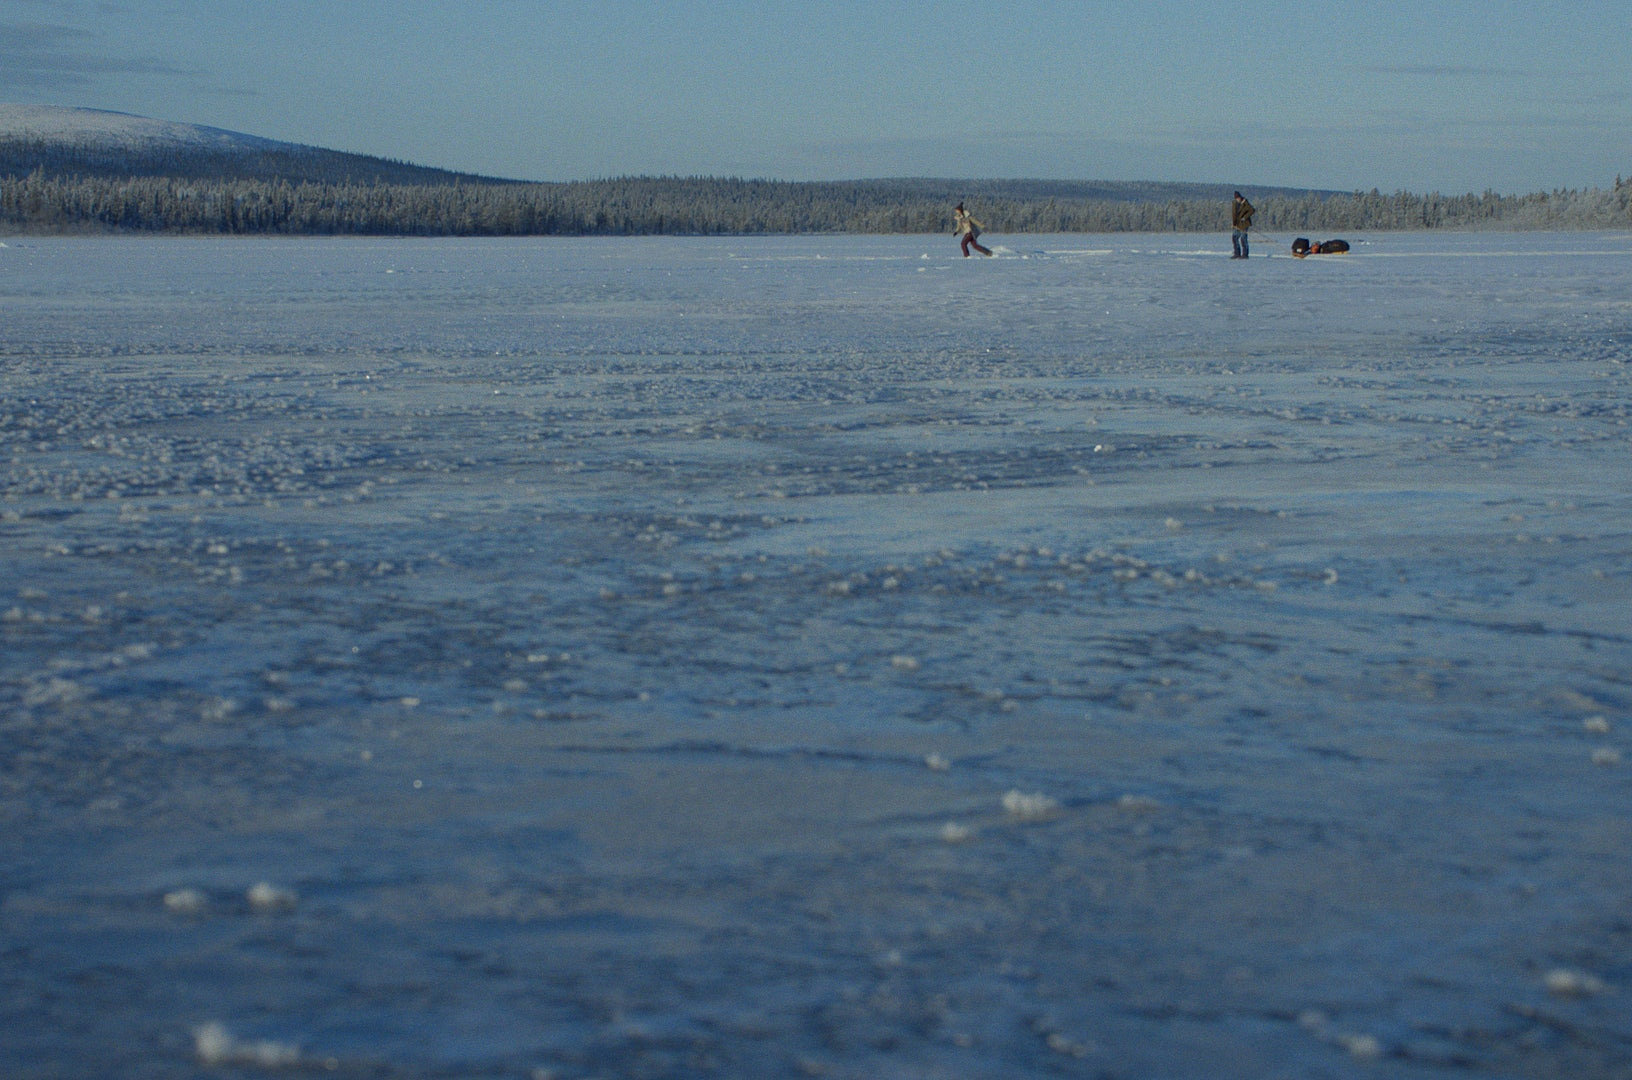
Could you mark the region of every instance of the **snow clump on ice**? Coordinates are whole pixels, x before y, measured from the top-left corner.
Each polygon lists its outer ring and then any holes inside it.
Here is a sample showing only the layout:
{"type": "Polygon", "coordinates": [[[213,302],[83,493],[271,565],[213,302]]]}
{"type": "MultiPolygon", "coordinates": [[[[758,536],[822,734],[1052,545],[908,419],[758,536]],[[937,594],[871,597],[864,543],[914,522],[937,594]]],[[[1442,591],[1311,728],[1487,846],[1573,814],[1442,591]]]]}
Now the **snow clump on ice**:
{"type": "Polygon", "coordinates": [[[1379,1039],[1369,1034],[1344,1034],[1336,1037],[1336,1041],[1354,1057],[1361,1060],[1372,1060],[1382,1057],[1383,1047],[1379,1039]]]}
{"type": "Polygon", "coordinates": [[[193,915],[201,913],[207,905],[208,901],[204,893],[196,888],[182,888],[165,893],[163,903],[167,911],[180,915],[193,915]]]}
{"type": "Polygon", "coordinates": [[[196,1028],[194,1032],[195,1054],[200,1063],[209,1066],[236,1064],[273,1068],[299,1065],[301,1059],[298,1046],[269,1040],[243,1041],[234,1038],[223,1024],[211,1021],[196,1028]]]}
{"type": "Polygon", "coordinates": [[[1592,974],[1572,969],[1556,968],[1546,973],[1544,983],[1548,991],[1560,997],[1583,997],[1601,993],[1608,988],[1603,981],[1592,974]]]}
{"type": "Polygon", "coordinates": [[[263,881],[256,884],[247,891],[246,898],[252,908],[258,912],[267,913],[289,910],[295,907],[298,897],[293,891],[279,887],[263,881]]]}
{"type": "Polygon", "coordinates": [[[1001,801],[1005,810],[1010,816],[1023,821],[1045,820],[1059,812],[1060,804],[1058,800],[1041,793],[1024,793],[1016,789],[1004,794],[1001,801]]]}

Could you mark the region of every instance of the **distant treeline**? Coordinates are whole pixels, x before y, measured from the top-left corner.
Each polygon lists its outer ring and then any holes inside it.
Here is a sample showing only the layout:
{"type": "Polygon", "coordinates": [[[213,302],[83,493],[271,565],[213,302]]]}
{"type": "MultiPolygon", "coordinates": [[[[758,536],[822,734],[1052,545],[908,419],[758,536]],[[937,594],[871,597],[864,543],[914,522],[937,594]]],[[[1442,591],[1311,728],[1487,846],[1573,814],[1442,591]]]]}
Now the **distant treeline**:
{"type": "MultiPolygon", "coordinates": [[[[0,227],[29,232],[119,231],[214,234],[482,236],[541,235],[722,235],[828,233],[933,233],[951,230],[950,205],[963,199],[991,233],[1206,232],[1229,228],[1229,189],[1205,185],[1126,185],[1031,181],[892,180],[843,182],[792,182],[706,178],[632,178],[556,183],[482,182],[330,182],[211,177],[61,175],[39,168],[24,176],[0,177],[0,227]]],[[[1324,234],[1368,230],[1457,229],[1594,229],[1632,226],[1632,182],[1617,179],[1614,187],[1521,195],[1337,193],[1247,189],[1258,210],[1256,225],[1266,232],[1324,234]]]]}

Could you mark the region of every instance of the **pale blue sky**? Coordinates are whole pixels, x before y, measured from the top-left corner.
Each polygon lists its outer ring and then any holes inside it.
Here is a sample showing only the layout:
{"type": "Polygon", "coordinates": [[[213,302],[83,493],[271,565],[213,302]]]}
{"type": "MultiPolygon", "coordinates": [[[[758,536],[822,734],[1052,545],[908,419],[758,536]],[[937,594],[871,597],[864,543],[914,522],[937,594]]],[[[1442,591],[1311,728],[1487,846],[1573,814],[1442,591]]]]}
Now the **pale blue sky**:
{"type": "Polygon", "coordinates": [[[534,0],[0,0],[0,101],[104,108],[472,172],[544,181],[635,174],[699,174],[800,179],[924,176],[1179,180],[1350,189],[1528,192],[1559,187],[1606,186],[1632,170],[1632,2],[1583,0],[1557,5],[1507,2],[1111,2],[904,3],[893,0],[717,0],[711,3],[557,2],[534,0]]]}

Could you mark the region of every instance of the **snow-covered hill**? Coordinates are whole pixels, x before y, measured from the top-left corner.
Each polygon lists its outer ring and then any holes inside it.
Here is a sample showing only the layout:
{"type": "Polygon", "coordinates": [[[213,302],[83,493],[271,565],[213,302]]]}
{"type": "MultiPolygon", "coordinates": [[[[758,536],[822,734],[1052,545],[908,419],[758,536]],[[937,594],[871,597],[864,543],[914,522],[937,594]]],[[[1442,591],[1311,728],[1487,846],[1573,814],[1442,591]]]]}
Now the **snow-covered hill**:
{"type": "Polygon", "coordinates": [[[72,107],[0,103],[0,175],[25,175],[41,168],[52,174],[103,176],[173,176],[404,183],[433,183],[486,179],[384,159],[274,140],[213,127],[160,120],[118,112],[72,107]]]}
{"type": "Polygon", "coordinates": [[[53,147],[97,147],[104,150],[123,149],[139,154],[162,148],[247,153],[280,150],[286,152],[318,152],[317,148],[272,140],[211,127],[166,121],[112,111],[58,106],[7,104],[0,103],[0,140],[35,140],[53,147]]]}

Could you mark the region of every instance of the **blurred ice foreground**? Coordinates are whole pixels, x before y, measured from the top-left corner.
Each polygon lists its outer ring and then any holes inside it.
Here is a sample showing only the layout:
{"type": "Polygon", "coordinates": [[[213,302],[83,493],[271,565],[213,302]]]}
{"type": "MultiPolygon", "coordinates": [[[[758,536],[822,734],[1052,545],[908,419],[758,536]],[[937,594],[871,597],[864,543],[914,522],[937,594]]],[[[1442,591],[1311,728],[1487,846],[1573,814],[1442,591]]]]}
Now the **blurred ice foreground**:
{"type": "Polygon", "coordinates": [[[0,248],[0,949],[0,1031],[9,1077],[241,1075],[306,1070],[337,1076],[1329,1077],[1612,1077],[1632,1068],[1632,772],[1632,235],[1358,236],[1348,257],[1228,261],[1225,237],[1024,237],[966,263],[949,237],[430,241],[15,239],[0,248]]]}

